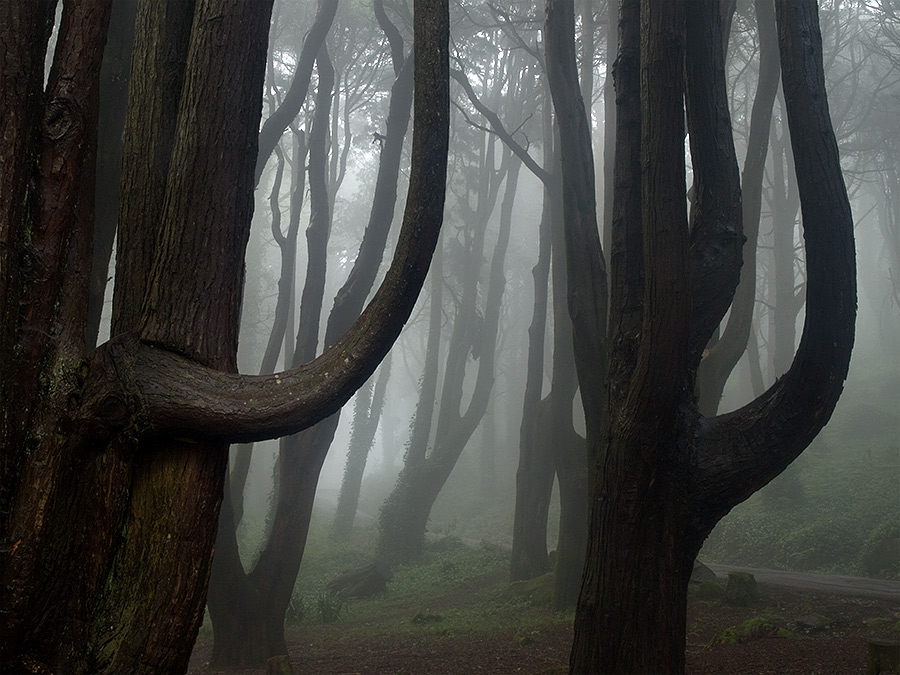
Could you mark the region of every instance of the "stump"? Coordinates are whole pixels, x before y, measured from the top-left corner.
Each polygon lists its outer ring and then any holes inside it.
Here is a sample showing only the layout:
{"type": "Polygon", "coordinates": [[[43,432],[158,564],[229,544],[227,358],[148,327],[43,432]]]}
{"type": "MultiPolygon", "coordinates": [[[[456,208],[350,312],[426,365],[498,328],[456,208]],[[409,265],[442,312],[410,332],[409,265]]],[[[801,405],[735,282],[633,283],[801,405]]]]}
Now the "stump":
{"type": "Polygon", "coordinates": [[[877,675],[890,673],[895,675],[900,674],[900,642],[894,640],[875,639],[868,641],[867,675],[877,675]]]}
{"type": "Polygon", "coordinates": [[[758,598],[758,593],[757,582],[752,574],[745,572],[729,572],[725,595],[726,601],[730,604],[740,606],[751,606],[758,598]]]}
{"type": "Polygon", "coordinates": [[[327,584],[326,589],[331,593],[342,598],[360,598],[369,597],[385,590],[387,582],[394,578],[389,566],[382,562],[376,562],[370,565],[345,572],[327,584]]]}
{"type": "Polygon", "coordinates": [[[266,671],[267,675],[292,675],[293,672],[289,655],[278,655],[268,659],[266,663],[266,671]]]}

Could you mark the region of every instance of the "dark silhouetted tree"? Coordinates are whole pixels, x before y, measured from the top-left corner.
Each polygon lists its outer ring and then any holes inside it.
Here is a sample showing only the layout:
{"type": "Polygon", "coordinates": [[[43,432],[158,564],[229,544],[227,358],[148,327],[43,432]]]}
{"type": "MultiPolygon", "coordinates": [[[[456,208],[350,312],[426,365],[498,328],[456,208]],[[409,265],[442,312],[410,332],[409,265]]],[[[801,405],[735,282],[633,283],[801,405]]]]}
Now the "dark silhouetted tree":
{"type": "MultiPolygon", "coordinates": [[[[585,321],[601,303],[589,294],[602,258],[593,222],[567,215],[570,312],[573,318],[576,363],[586,416],[589,453],[595,463],[587,562],[577,609],[570,665],[573,672],[684,672],[686,592],[695,555],[711,529],[730,509],[778,475],[807,446],[830,417],[842,389],[852,349],[856,309],[855,263],[852,220],[827,105],[816,6],[811,0],[776,3],[783,82],[805,232],[807,269],[806,323],[795,358],[785,376],[761,396],[734,413],[708,417],[700,414],[695,391],[697,369],[710,339],[727,310],[739,278],[743,243],[737,163],[731,141],[718,1],[624,0],[620,5],[618,55],[615,70],[617,103],[616,186],[612,235],[608,385],[603,380],[602,323],[585,321]],[[690,221],[687,215],[684,164],[685,117],[695,178],[695,197],[690,221]]],[[[549,0],[546,49],[556,109],[583,115],[571,47],[574,28],[571,3],[549,0]]],[[[566,127],[586,138],[574,122],[566,127]]],[[[581,192],[570,183],[564,194],[581,192]]],[[[567,143],[562,145],[565,168],[567,143]]]]}
{"type": "Polygon", "coordinates": [[[428,268],[442,218],[449,117],[447,3],[423,0],[416,3],[416,118],[407,212],[391,269],[360,320],[321,358],[275,376],[244,376],[234,373],[245,242],[249,231],[270,7],[265,2],[239,3],[210,0],[141,3],[138,11],[125,138],[113,316],[113,339],[93,351],[84,346],[91,259],[99,71],[111,3],[101,0],[66,1],[51,72],[45,88],[43,62],[53,18],[53,2],[5,2],[0,10],[0,36],[5,48],[0,83],[0,257],[0,445],[2,449],[2,669],[148,673],[184,671],[202,617],[229,443],[278,437],[299,431],[335,412],[371,374],[399,333],[414,304],[428,268]]]}

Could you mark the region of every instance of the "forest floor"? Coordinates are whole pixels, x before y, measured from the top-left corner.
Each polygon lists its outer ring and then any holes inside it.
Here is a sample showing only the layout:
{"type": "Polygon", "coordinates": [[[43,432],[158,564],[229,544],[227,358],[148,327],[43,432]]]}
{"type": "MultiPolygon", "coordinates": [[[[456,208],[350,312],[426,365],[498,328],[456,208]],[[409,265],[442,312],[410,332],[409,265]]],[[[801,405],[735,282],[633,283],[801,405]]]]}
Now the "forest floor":
{"type": "MultiPolygon", "coordinates": [[[[556,614],[505,594],[504,574],[494,571],[457,583],[451,583],[422,598],[407,593],[390,591],[379,597],[350,604],[342,620],[329,623],[302,623],[286,628],[293,672],[319,675],[380,674],[566,673],[572,630],[572,614],[556,614]]],[[[686,657],[688,674],[838,674],[865,673],[868,640],[875,638],[899,639],[900,603],[892,597],[866,597],[759,584],[759,599],[749,607],[728,606],[715,592],[692,592],[689,602],[686,657]]],[[[193,675],[218,673],[263,674],[266,668],[224,671],[208,668],[213,639],[206,630],[197,641],[189,672],[193,675]]]]}

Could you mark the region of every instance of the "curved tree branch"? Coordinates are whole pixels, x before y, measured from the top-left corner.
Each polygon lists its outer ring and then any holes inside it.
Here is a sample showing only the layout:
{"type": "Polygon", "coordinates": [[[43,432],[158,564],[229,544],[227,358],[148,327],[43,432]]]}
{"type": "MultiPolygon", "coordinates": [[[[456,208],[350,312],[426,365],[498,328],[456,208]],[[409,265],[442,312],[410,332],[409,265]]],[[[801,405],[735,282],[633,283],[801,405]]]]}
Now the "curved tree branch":
{"type": "Polygon", "coordinates": [[[285,130],[298,113],[306,97],[311,77],[314,61],[322,46],[336,14],[338,0],[320,0],[315,19],[303,42],[293,80],[279,107],[272,112],[263,124],[259,133],[257,162],[255,172],[255,179],[258,184],[266,163],[285,130]]]}
{"type": "Polygon", "coordinates": [[[319,358],[286,372],[267,376],[248,376],[211,369],[180,355],[139,341],[132,335],[121,335],[95,352],[76,421],[89,434],[103,435],[141,432],[226,440],[234,442],[262,440],[296,433],[338,410],[372,373],[395,340],[414,306],[432,258],[443,215],[449,130],[449,20],[446,0],[417,0],[415,39],[422,46],[415,60],[415,117],[411,175],[404,221],[392,263],[379,290],[352,328],[319,358]]]}
{"type": "Polygon", "coordinates": [[[838,148],[829,115],[822,62],[822,48],[814,0],[799,0],[788,3],[776,3],[786,106],[801,202],[808,271],[806,320],[798,349],[788,373],[763,395],[736,412],[701,421],[698,429],[697,464],[699,496],[695,513],[717,518],[777,475],[800,454],[829,419],[839,398],[848,369],[854,338],[856,310],[856,274],[852,216],[840,166],[838,148]]]}
{"type": "Polygon", "coordinates": [[[550,179],[549,173],[539,165],[519,143],[513,138],[511,133],[507,131],[497,114],[482,103],[472,88],[466,76],[461,70],[451,69],[451,77],[461,85],[475,109],[487,119],[493,130],[503,142],[541,182],[546,184],[550,179]]]}

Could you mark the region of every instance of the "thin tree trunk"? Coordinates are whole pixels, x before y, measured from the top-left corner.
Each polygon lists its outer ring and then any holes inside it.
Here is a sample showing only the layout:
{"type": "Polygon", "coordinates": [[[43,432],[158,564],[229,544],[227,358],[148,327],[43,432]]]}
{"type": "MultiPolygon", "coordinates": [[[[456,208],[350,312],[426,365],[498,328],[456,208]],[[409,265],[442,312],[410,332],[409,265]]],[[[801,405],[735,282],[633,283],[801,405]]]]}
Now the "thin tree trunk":
{"type": "Polygon", "coordinates": [[[373,382],[360,390],[356,401],[349,449],[346,462],[344,476],[341,486],[331,534],[332,539],[338,540],[347,538],[352,530],[360,495],[362,483],[368,456],[374,441],[384,407],[386,390],[391,370],[391,357],[390,352],[380,367],[377,383],[373,382]]]}
{"type": "Polygon", "coordinates": [[[285,131],[298,114],[306,98],[314,63],[324,43],[337,11],[338,0],[320,0],[314,21],[304,39],[292,81],[279,106],[271,112],[259,132],[259,149],[255,174],[256,183],[261,178],[265,165],[285,131]]]}
{"type": "MultiPolygon", "coordinates": [[[[492,259],[481,333],[473,333],[478,273],[484,242],[484,226],[493,207],[501,179],[495,176],[492,186],[482,186],[479,196],[480,229],[476,230],[466,273],[467,284],[464,289],[448,350],[435,443],[430,455],[424,457],[424,450],[411,448],[394,490],[382,506],[378,547],[379,556],[389,561],[408,561],[421,555],[429,512],[459,457],[485,413],[493,384],[496,341],[499,328],[501,302],[505,286],[503,266],[511,229],[511,213],[520,162],[516,159],[508,170],[506,192],[501,209],[500,231],[492,259]],[[464,414],[459,414],[465,361],[471,350],[478,355],[479,364],[472,398],[464,414]]],[[[489,153],[481,171],[493,171],[493,155],[489,153]]],[[[511,154],[506,152],[500,173],[508,166],[511,154]]]]}
{"type": "MultiPolygon", "coordinates": [[[[545,105],[543,124],[545,170],[550,177],[543,185],[543,204],[539,230],[539,254],[537,262],[532,270],[534,297],[532,320],[528,330],[529,341],[526,379],[520,435],[519,460],[516,477],[516,492],[510,572],[511,581],[529,579],[548,572],[550,568],[547,547],[548,512],[554,479],[553,464],[546,432],[547,426],[541,401],[544,379],[544,358],[551,261],[551,232],[554,204],[560,202],[561,188],[559,184],[558,157],[553,149],[552,116],[549,105],[545,105]]],[[[545,91],[545,102],[550,100],[549,91],[545,91]]]]}

